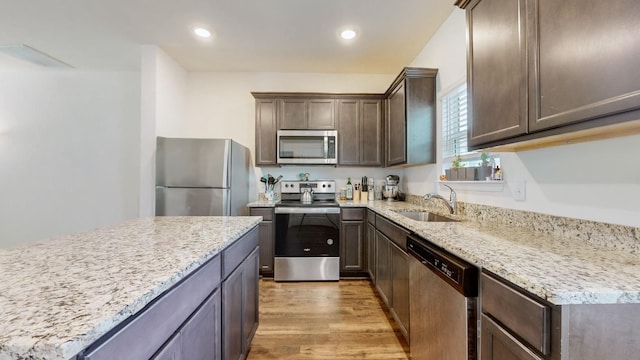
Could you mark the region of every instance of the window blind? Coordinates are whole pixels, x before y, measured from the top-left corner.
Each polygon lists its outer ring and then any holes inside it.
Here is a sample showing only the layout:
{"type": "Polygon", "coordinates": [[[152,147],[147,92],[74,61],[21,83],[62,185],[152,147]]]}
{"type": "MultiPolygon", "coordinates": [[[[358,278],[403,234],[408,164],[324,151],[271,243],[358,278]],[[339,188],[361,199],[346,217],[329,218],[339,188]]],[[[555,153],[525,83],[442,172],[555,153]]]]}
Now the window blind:
{"type": "Polygon", "coordinates": [[[442,99],[442,108],[443,154],[443,158],[453,157],[457,155],[463,154],[468,152],[467,143],[467,88],[465,83],[444,95],[442,99]]]}

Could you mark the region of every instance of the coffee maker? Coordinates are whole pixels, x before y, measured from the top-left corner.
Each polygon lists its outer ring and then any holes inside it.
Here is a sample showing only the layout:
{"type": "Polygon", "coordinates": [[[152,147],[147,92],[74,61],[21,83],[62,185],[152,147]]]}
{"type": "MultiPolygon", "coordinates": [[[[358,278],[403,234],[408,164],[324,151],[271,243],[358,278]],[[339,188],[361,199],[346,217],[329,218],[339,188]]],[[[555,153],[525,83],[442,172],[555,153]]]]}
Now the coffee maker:
{"type": "Polygon", "coordinates": [[[383,198],[389,201],[394,201],[399,200],[399,176],[395,175],[388,175],[385,179],[385,184],[383,190],[383,198]]]}

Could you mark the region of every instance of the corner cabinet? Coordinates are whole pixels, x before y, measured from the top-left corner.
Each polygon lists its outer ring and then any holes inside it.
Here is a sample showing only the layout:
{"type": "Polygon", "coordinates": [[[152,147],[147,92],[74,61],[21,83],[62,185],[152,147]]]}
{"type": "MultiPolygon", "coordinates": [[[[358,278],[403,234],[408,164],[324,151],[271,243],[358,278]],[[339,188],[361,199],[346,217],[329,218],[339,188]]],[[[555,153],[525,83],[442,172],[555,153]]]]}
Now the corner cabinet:
{"type": "Polygon", "coordinates": [[[383,129],[382,100],[381,96],[373,96],[369,98],[337,99],[338,119],[338,165],[345,166],[374,166],[378,167],[384,165],[383,154],[383,129]]]}
{"type": "Polygon", "coordinates": [[[387,166],[405,165],[417,165],[435,163],[436,159],[436,101],[435,80],[437,73],[437,69],[416,68],[404,68],[392,84],[385,94],[386,102],[386,152],[385,161],[387,166]]]}
{"type": "Polygon", "coordinates": [[[559,135],[568,140],[581,136],[608,137],[640,132],[640,77],[635,60],[640,57],[640,28],[636,25],[640,14],[640,2],[633,0],[614,0],[606,2],[573,0],[519,0],[515,1],[493,0],[461,0],[456,3],[466,10],[468,38],[468,85],[470,113],[469,122],[469,143],[471,150],[529,141],[530,144],[555,141],[548,136],[559,135]]]}

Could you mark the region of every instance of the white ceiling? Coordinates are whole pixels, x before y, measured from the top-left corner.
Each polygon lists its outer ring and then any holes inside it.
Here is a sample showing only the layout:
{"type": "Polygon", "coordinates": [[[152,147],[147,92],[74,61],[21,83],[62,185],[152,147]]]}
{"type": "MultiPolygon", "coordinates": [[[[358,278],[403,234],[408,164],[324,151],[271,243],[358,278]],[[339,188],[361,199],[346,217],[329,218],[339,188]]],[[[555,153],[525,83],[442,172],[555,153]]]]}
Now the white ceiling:
{"type": "MultiPolygon", "coordinates": [[[[411,62],[453,9],[454,0],[57,0],[0,0],[0,44],[27,44],[80,70],[138,70],[140,66],[140,45],[157,45],[189,71],[298,72],[334,73],[396,73],[411,62]],[[355,25],[362,31],[356,40],[348,43],[338,38],[337,30],[344,25],[355,25]],[[216,33],[211,41],[197,40],[190,32],[194,25],[205,25],[216,33]]],[[[0,55],[0,69],[21,65],[0,55]]]]}

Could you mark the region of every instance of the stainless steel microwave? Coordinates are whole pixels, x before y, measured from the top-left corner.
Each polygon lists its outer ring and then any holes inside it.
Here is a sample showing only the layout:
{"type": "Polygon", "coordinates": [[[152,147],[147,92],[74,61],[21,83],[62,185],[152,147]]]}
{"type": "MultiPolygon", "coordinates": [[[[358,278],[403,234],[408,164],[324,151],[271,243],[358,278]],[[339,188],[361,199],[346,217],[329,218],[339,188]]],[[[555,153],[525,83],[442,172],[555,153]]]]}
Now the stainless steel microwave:
{"type": "Polygon", "coordinates": [[[285,165],[288,164],[304,164],[333,165],[337,164],[338,145],[337,138],[337,131],[333,130],[281,130],[277,132],[277,163],[285,165]]]}

